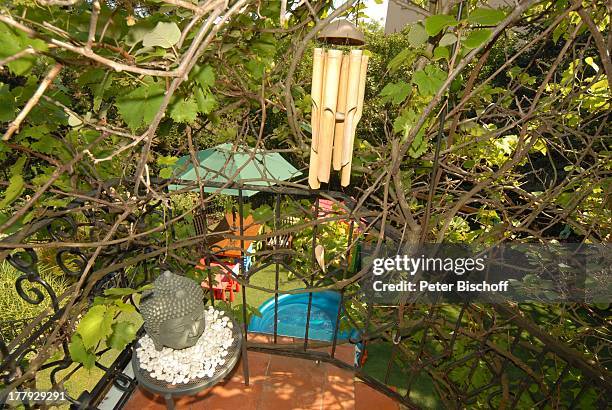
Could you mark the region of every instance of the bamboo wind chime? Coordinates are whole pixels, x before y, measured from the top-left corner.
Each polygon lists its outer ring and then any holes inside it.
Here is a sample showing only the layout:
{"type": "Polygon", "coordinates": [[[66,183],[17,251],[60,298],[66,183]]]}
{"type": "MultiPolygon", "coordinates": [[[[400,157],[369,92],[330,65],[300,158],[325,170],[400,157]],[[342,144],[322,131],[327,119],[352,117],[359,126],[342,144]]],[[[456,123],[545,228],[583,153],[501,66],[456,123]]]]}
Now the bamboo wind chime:
{"type": "MultiPolygon", "coordinates": [[[[340,171],[341,186],[348,186],[350,182],[353,147],[356,127],[362,115],[368,57],[362,50],[354,49],[347,53],[337,49],[329,49],[315,48],[313,59],[312,90],[312,116],[311,120],[312,134],[309,173],[309,184],[312,189],[319,189],[321,182],[329,183],[332,165],[335,171],[340,171]]],[[[363,35],[357,31],[351,23],[345,20],[339,20],[330,30],[319,37],[336,44],[363,44],[363,35]]]]}

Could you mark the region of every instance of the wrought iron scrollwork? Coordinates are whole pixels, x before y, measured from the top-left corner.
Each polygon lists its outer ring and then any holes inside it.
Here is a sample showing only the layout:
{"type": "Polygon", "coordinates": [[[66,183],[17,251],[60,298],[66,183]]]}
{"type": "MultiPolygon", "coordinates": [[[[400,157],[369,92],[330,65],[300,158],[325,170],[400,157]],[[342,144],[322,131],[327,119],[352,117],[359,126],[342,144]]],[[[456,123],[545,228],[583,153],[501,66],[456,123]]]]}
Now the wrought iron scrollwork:
{"type": "Polygon", "coordinates": [[[59,311],[59,305],[57,296],[51,286],[44,280],[40,276],[38,272],[38,258],[35,251],[27,247],[23,252],[17,252],[7,257],[7,261],[18,270],[25,273],[15,280],[15,287],[18,294],[22,299],[31,304],[37,305],[42,303],[47,296],[39,288],[32,285],[37,284],[43,288],[50,299],[54,312],[59,311]],[[28,288],[24,288],[24,283],[27,279],[31,286],[28,288]]]}
{"type": "Polygon", "coordinates": [[[72,277],[80,277],[83,273],[87,264],[88,258],[77,248],[60,248],[56,254],[56,262],[63,272],[72,277]],[[75,266],[72,269],[71,266],[75,266]]]}
{"type": "Polygon", "coordinates": [[[57,241],[66,241],[72,239],[76,237],[77,233],[78,226],[74,219],[70,216],[60,216],[62,217],[53,218],[47,226],[46,230],[51,237],[57,241]]]}

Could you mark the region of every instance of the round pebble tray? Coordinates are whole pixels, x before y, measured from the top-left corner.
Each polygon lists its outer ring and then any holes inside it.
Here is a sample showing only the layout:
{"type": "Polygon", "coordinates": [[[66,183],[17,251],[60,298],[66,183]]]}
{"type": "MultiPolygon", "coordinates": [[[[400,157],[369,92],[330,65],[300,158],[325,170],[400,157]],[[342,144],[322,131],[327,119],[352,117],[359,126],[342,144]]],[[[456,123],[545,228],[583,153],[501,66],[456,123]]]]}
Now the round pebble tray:
{"type": "Polygon", "coordinates": [[[210,377],[207,376],[194,378],[184,383],[173,384],[168,382],[162,381],[152,377],[147,370],[143,369],[140,365],[136,351],[139,346],[140,340],[134,344],[132,356],[132,365],[136,379],[145,389],[151,392],[163,395],[179,396],[195,394],[209,387],[212,387],[223,379],[232,371],[240,357],[242,344],[242,332],[240,326],[231,318],[233,325],[232,333],[233,337],[233,342],[228,349],[224,364],[216,367],[214,374],[210,377]]]}

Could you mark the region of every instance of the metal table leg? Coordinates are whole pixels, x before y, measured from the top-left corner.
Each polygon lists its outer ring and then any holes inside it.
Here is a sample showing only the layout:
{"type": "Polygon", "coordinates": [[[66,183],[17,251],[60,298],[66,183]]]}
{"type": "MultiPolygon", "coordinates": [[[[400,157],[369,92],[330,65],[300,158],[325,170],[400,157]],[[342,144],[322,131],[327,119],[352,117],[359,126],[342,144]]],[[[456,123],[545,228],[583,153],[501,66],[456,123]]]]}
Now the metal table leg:
{"type": "Polygon", "coordinates": [[[175,408],[174,401],[171,395],[169,394],[163,395],[166,402],[166,406],[168,410],[174,410],[175,408]]]}

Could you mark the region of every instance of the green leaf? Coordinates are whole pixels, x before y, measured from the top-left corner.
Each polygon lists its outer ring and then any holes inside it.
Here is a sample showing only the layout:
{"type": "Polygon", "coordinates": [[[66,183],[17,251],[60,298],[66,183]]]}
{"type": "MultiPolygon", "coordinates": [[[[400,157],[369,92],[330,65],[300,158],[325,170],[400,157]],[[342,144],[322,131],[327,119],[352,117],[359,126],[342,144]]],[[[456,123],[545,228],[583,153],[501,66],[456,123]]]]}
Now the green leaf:
{"type": "Polygon", "coordinates": [[[217,106],[217,102],[213,94],[209,92],[204,92],[201,88],[197,88],[195,93],[198,109],[202,114],[208,114],[212,112],[217,106]]]}
{"type": "Polygon", "coordinates": [[[216,77],[213,67],[208,65],[202,67],[200,66],[196,66],[193,72],[195,81],[199,84],[202,88],[207,89],[214,85],[216,77]]]}
{"type": "Polygon", "coordinates": [[[427,141],[423,139],[425,131],[423,127],[416,135],[408,151],[408,153],[411,157],[415,159],[420,157],[424,154],[428,147],[427,141]]]}
{"type": "Polygon", "coordinates": [[[250,44],[250,50],[260,57],[270,57],[274,56],[277,50],[277,42],[273,35],[270,35],[270,33],[264,33],[257,39],[250,44]]]}
{"type": "Polygon", "coordinates": [[[69,113],[68,116],[68,125],[72,127],[77,127],[83,124],[83,123],[80,119],[73,115],[69,113]]]}
{"type": "Polygon", "coordinates": [[[102,81],[98,83],[94,90],[94,96],[93,101],[94,103],[93,108],[94,112],[99,112],[103,99],[105,91],[109,88],[113,81],[114,76],[112,72],[111,72],[106,75],[102,81]]]}
{"type": "Polygon", "coordinates": [[[116,305],[121,312],[131,314],[136,312],[136,310],[135,306],[130,303],[126,303],[122,300],[120,299],[116,299],[114,304],[116,305]]]}
{"type": "Polygon", "coordinates": [[[198,111],[198,107],[197,103],[193,97],[191,97],[185,100],[179,99],[170,109],[170,116],[175,122],[184,123],[192,123],[197,117],[198,111]]]}
{"type": "Polygon", "coordinates": [[[255,221],[264,222],[268,221],[269,220],[273,217],[273,212],[271,207],[267,205],[262,205],[252,211],[252,215],[255,221]]]}
{"type": "Polygon", "coordinates": [[[159,22],[154,28],[143,36],[142,43],[144,47],[153,47],[157,46],[165,48],[169,48],[176,44],[179,40],[181,35],[181,32],[177,24],[173,22],[159,22]]]}
{"type": "Polygon", "coordinates": [[[54,138],[52,134],[45,134],[40,136],[37,141],[32,144],[31,147],[35,151],[47,154],[56,154],[64,148],[62,143],[58,139],[54,138]]]}
{"type": "Polygon", "coordinates": [[[496,25],[500,22],[506,17],[506,13],[502,10],[487,8],[476,8],[466,19],[471,23],[483,25],[496,25]]]}
{"type": "Polygon", "coordinates": [[[74,362],[81,363],[83,364],[84,368],[89,369],[93,368],[95,364],[95,355],[87,350],[84,345],[82,338],[79,334],[76,333],[72,335],[71,340],[68,347],[71,358],[74,362]]]}
{"type": "Polygon", "coordinates": [[[244,64],[246,69],[250,73],[254,80],[259,81],[261,80],[265,71],[266,67],[265,63],[255,60],[249,60],[248,62],[244,64]]]}
{"type": "Polygon", "coordinates": [[[455,25],[456,21],[454,17],[447,15],[439,14],[441,15],[435,15],[425,18],[425,30],[429,36],[434,36],[440,32],[440,31],[449,26],[455,25]]]}
{"type": "Polygon", "coordinates": [[[88,349],[95,347],[97,343],[107,337],[112,331],[111,327],[113,316],[113,310],[103,305],[97,305],[91,307],[87,313],[82,317],[77,327],[76,331],[81,337],[85,348],[88,349]]]}
{"type": "Polygon", "coordinates": [[[477,48],[478,47],[488,40],[491,35],[491,30],[487,29],[478,29],[470,32],[470,33],[467,37],[463,42],[464,46],[469,49],[477,48]]]}
{"type": "Polygon", "coordinates": [[[112,324],[112,333],[108,339],[107,344],[111,347],[118,350],[123,350],[129,343],[133,341],[135,337],[137,332],[137,328],[135,324],[125,321],[120,322],[112,324]]]}
{"type": "Polygon", "coordinates": [[[434,60],[438,60],[444,58],[448,60],[450,56],[450,53],[447,47],[443,47],[439,46],[441,47],[437,47],[434,49],[433,58],[434,60]]]}
{"type": "Polygon", "coordinates": [[[448,74],[434,65],[429,65],[424,68],[426,69],[416,71],[413,76],[412,81],[418,87],[420,95],[427,96],[434,95],[440,88],[446,79],[448,74]]]}
{"type": "Polygon", "coordinates": [[[136,130],[144,124],[151,122],[161,106],[163,100],[165,89],[158,83],[150,82],[116,99],[115,105],[120,115],[132,131],[136,130]]]}
{"type": "Polygon", "coordinates": [[[178,157],[174,156],[162,156],[160,155],[157,159],[157,164],[161,166],[172,166],[178,161],[178,157]]]}
{"type": "MultiPolygon", "coordinates": [[[[38,39],[31,39],[24,33],[18,30],[14,30],[3,23],[0,23],[0,60],[12,56],[29,47],[39,51],[46,51],[48,48],[46,42],[38,39]]],[[[20,58],[12,61],[7,64],[10,71],[16,75],[24,75],[30,70],[36,61],[37,57],[33,54],[26,54],[20,58]]]]}
{"type": "Polygon", "coordinates": [[[395,83],[389,83],[381,90],[380,94],[384,101],[397,105],[403,102],[410,92],[410,85],[402,81],[395,83]]]}
{"type": "Polygon", "coordinates": [[[422,24],[418,23],[411,26],[408,35],[408,41],[410,45],[414,47],[418,47],[424,44],[428,39],[428,34],[425,28],[422,24]]]}
{"type": "Polygon", "coordinates": [[[25,165],[27,159],[26,156],[22,156],[18,158],[18,159],[10,168],[11,175],[16,176],[16,175],[20,175],[23,173],[23,169],[25,165]]]}
{"type": "Polygon", "coordinates": [[[0,208],[6,207],[13,203],[20,195],[23,191],[25,183],[24,179],[22,175],[13,175],[9,180],[9,184],[5,191],[3,200],[0,203],[0,208]]]}
{"type": "Polygon", "coordinates": [[[159,177],[162,178],[167,179],[172,177],[173,175],[173,168],[167,167],[166,168],[162,168],[159,173],[159,177]]]}
{"type": "Polygon", "coordinates": [[[457,38],[455,34],[451,33],[445,33],[442,37],[439,42],[439,46],[446,46],[454,44],[457,40],[457,38]]]}
{"type": "Polygon", "coordinates": [[[401,51],[388,63],[387,67],[390,71],[392,73],[396,71],[405,61],[407,61],[412,54],[412,52],[410,49],[406,48],[401,51]]]}
{"type": "Polygon", "coordinates": [[[7,122],[13,120],[15,117],[16,106],[14,97],[11,93],[8,85],[0,83],[0,122],[7,122]]]}

